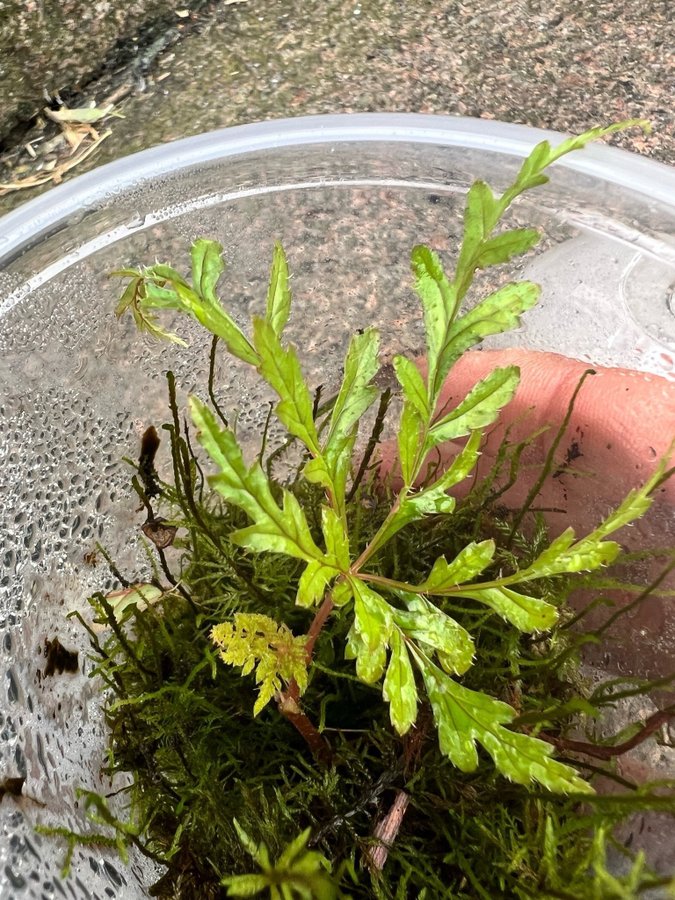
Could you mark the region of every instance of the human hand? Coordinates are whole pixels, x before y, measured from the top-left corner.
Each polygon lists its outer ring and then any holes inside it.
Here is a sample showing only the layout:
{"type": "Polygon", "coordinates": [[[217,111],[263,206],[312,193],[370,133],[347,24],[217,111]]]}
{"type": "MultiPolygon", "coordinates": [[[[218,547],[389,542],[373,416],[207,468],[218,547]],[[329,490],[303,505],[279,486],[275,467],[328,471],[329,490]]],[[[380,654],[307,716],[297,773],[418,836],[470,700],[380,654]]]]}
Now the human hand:
{"type": "MultiPolygon", "coordinates": [[[[670,454],[670,465],[674,460],[672,443],[675,436],[675,384],[659,377],[626,369],[594,367],[578,391],[569,421],[554,454],[552,471],[533,500],[532,507],[543,510],[553,538],[571,525],[579,537],[593,529],[636,487],[648,480],[663,457],[670,454]]],[[[497,366],[519,365],[522,377],[515,396],[486,435],[474,477],[479,479],[489,471],[505,435],[513,445],[525,440],[542,427],[547,429],[530,443],[521,456],[517,482],[498,501],[513,510],[519,510],[537,480],[583,374],[592,366],[552,353],[518,349],[467,352],[452,369],[441,395],[439,406],[451,408],[464,398],[473,385],[497,366]]],[[[672,597],[653,596],[638,608],[628,627],[620,618],[596,661],[624,673],[654,678],[675,668],[675,603],[672,597]]],[[[618,532],[615,537],[627,552],[668,547],[675,553],[675,477],[657,487],[651,509],[631,526],[618,532]]],[[[637,561],[621,571],[622,577],[647,586],[666,565],[662,558],[637,561]]],[[[617,607],[632,602],[635,593],[604,591],[617,607]]],[[[441,467],[449,464],[459,448],[450,442],[441,448],[441,467]]],[[[597,591],[575,597],[579,608],[597,595],[597,591]]],[[[461,495],[471,487],[471,478],[452,492],[461,495]]],[[[659,587],[675,587],[673,576],[659,587]]],[[[384,469],[393,465],[385,450],[384,469]]],[[[595,628],[600,619],[590,619],[595,628]]]]}

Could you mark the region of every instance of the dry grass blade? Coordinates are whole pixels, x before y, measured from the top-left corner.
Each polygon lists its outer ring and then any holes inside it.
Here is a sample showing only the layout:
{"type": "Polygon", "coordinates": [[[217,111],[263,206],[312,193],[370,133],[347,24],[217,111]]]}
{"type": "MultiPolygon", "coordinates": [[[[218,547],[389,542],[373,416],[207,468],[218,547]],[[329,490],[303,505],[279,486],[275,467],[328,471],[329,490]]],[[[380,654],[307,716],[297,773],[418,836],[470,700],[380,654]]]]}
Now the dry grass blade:
{"type": "MultiPolygon", "coordinates": [[[[55,184],[59,184],[65,174],[81,163],[97,149],[103,141],[112,134],[110,129],[101,134],[91,129],[86,129],[91,133],[83,135],[75,144],[71,143],[72,135],[66,137],[74,151],[71,155],[61,162],[54,164],[50,171],[44,171],[15,181],[0,183],[0,196],[15,191],[29,189],[36,187],[51,181],[55,184]],[[88,137],[92,137],[92,142],[82,147],[83,141],[88,137]]],[[[75,130],[69,128],[69,132],[75,130]]]]}
{"type": "Polygon", "coordinates": [[[113,111],[113,104],[107,106],[102,108],[96,107],[69,108],[65,106],[57,110],[53,110],[48,107],[43,108],[45,115],[52,120],[60,124],[65,123],[92,124],[112,115],[122,117],[120,113],[113,111]]]}

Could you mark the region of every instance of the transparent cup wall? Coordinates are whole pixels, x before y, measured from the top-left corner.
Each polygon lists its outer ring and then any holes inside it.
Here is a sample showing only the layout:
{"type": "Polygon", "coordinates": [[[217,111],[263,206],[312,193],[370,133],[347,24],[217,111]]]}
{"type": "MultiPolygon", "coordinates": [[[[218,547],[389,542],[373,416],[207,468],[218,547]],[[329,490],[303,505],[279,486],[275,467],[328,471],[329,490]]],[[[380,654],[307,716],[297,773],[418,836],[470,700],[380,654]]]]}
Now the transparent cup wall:
{"type": "MultiPolygon", "coordinates": [[[[134,157],[81,179],[87,190],[58,189],[30,206],[0,222],[0,430],[0,771],[2,779],[24,778],[20,797],[7,792],[0,803],[0,896],[6,897],[142,898],[157,872],[136,854],[127,868],[112,854],[96,848],[76,849],[70,879],[60,878],[64,842],[35,834],[34,823],[86,829],[78,787],[111,793],[120,788],[100,775],[106,748],[99,687],[91,678],[86,634],[66,613],[85,609],[88,594],[114,587],[105,563],[92,551],[100,541],[132,580],[143,580],[149,568],[138,539],[140,520],[123,456],[136,457],[142,430],[167,420],[165,371],[174,371],[181,397],[205,390],[209,342],[197,325],[181,319],[174,327],[191,342],[188,350],[139,337],[130,319],[116,320],[113,311],[120,284],[108,276],[112,269],[162,260],[186,270],[190,242],[203,235],[221,241],[228,267],[221,283],[221,298],[241,325],[263,306],[274,239],[285,245],[293,275],[294,313],[288,330],[314,383],[337,381],[348,335],[372,323],[382,330],[384,361],[397,352],[417,353],[423,345],[420,316],[409,273],[409,252],[416,242],[428,242],[450,265],[457,248],[465,190],[476,176],[502,188],[516,172],[524,148],[542,138],[537,131],[500,126],[413,117],[353,117],[343,128],[339,121],[279,124],[203,137],[134,157]],[[78,654],[78,672],[47,675],[46,642],[55,639],[78,654]],[[196,163],[190,155],[195,140],[208,149],[196,163]],[[11,250],[20,230],[29,247],[11,250]],[[296,128],[296,139],[284,147],[281,137],[296,128]]],[[[653,164],[653,191],[641,160],[640,191],[615,183],[614,170],[630,171],[631,158],[617,151],[595,149],[593,173],[558,165],[549,184],[520,201],[508,222],[541,227],[545,237],[532,255],[480,279],[474,299],[491,284],[510,278],[530,278],[543,286],[542,302],[517,333],[490,341],[490,346],[516,346],[555,351],[599,365],[623,365],[671,379],[675,376],[675,322],[672,293],[675,282],[675,180],[669,170],[653,164]]],[[[675,618],[666,601],[656,601],[646,618],[628,622],[601,662],[608,673],[654,675],[673,668],[675,618]]],[[[217,373],[219,403],[238,412],[239,433],[254,448],[267,414],[267,400],[243,367],[221,357],[217,373]]],[[[643,540],[675,543],[672,510],[662,510],[640,529],[643,540]]],[[[159,466],[167,467],[166,446],[161,447],[159,466]]],[[[659,823],[649,823],[658,842],[659,823]]]]}

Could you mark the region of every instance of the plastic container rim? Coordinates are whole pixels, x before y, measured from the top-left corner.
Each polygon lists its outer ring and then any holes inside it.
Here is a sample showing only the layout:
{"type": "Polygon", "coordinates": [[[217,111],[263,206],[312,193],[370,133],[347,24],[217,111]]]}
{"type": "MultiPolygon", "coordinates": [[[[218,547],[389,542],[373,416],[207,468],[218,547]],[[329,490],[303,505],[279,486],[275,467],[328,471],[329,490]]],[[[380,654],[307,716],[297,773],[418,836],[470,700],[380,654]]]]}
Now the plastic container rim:
{"type": "MultiPolygon", "coordinates": [[[[554,131],[484,119],[409,113],[354,113],[285,118],[225,128],[159,145],[115,160],[52,189],[0,218],[0,264],[23,246],[71,215],[104,199],[148,180],[229,157],[262,150],[271,150],[295,146],[335,143],[388,142],[416,143],[488,151],[523,158],[541,140],[549,140],[554,146],[566,137],[554,131]]],[[[582,153],[569,155],[556,164],[631,190],[675,208],[675,169],[640,155],[601,144],[590,144],[582,153]]]]}

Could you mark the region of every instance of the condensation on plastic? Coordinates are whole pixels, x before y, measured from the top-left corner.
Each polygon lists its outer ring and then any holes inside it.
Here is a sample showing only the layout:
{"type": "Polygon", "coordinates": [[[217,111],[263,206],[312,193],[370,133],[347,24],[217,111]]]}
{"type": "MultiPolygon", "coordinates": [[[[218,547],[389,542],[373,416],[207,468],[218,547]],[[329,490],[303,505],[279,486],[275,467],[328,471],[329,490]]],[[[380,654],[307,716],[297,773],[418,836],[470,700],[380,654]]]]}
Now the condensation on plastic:
{"type": "MultiPolygon", "coordinates": [[[[205,390],[209,341],[196,325],[179,319],[174,328],[190,341],[190,350],[150,342],[112,314],[119,285],[107,276],[110,270],[162,260],[187,269],[190,242],[201,235],[220,240],[229,266],[220,286],[223,301],[241,324],[263,307],[273,241],[283,241],[293,274],[294,313],[289,330],[313,383],[335,384],[349,333],[373,323],[382,329],[384,362],[397,352],[417,352],[422,345],[421,324],[408,270],[412,244],[426,241],[450,261],[460,236],[463,194],[476,176],[502,188],[513,177],[524,154],[550,133],[477,120],[397,115],[357,115],[290,120],[236,128],[171,144],[124,159],[51,191],[0,220],[0,498],[0,774],[26,778],[21,799],[5,796],[0,805],[0,895],[9,898],[142,898],[155,872],[135,855],[129,868],[101,850],[76,850],[71,878],[59,878],[63,846],[32,831],[35,823],[87,828],[75,788],[117,791],[100,773],[105,757],[105,731],[85,635],[66,613],[86,609],[87,594],[113,586],[105,565],[90,556],[99,540],[133,581],[148,576],[148,563],[137,538],[141,520],[122,456],[136,457],[142,430],[167,419],[164,373],[174,370],[181,396],[205,390]],[[79,654],[79,673],[45,676],[44,641],[55,638],[79,654]]],[[[666,167],[606,147],[594,146],[552,169],[550,183],[519,202],[509,222],[540,227],[545,235],[535,254],[506,268],[508,277],[530,277],[544,285],[543,301],[517,333],[489,342],[556,351],[597,364],[627,366],[674,379],[675,174],[666,167]]],[[[253,384],[246,369],[221,357],[217,374],[221,405],[238,415],[239,434],[254,447],[267,415],[269,397],[253,384]]],[[[658,653],[672,661],[672,618],[650,640],[658,653]]],[[[611,670],[627,672],[624,650],[606,661],[611,670]]],[[[166,446],[161,447],[159,466],[167,467],[166,446]]]]}

